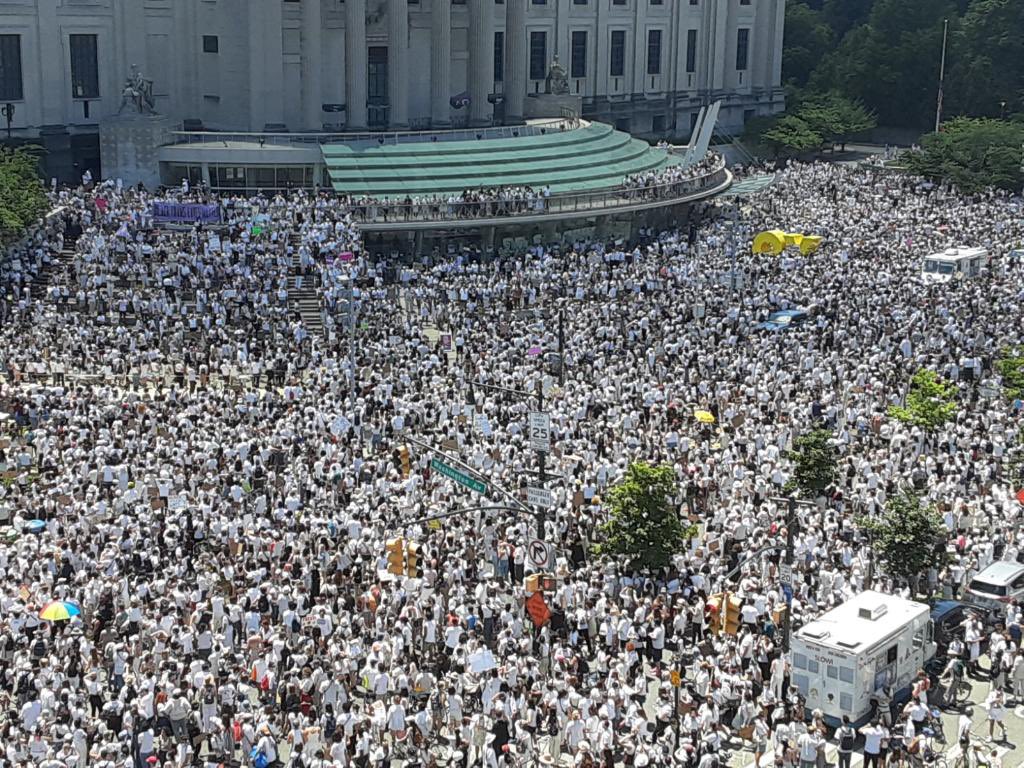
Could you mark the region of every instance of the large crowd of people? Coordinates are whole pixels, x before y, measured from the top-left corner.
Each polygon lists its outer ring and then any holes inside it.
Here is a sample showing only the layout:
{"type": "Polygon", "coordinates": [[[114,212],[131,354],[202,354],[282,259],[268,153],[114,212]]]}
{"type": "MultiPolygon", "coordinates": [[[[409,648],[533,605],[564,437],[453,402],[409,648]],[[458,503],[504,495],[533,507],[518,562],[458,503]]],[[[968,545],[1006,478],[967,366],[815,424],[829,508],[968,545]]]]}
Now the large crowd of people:
{"type": "MultiPolygon", "coordinates": [[[[817,766],[826,744],[819,714],[804,711],[772,618],[782,604],[778,552],[788,514],[778,501],[793,470],[786,453],[799,433],[817,424],[832,431],[839,454],[837,479],[821,509],[798,508],[792,610],[796,626],[868,588],[910,596],[911,587],[875,565],[855,517],[876,512],[908,481],[940,508],[949,533],[949,562],[923,575],[921,590],[955,597],[988,562],[1017,557],[1024,537],[1007,461],[1020,441],[1020,409],[986,387],[1001,349],[1022,342],[1024,269],[1007,255],[1024,241],[1021,200],[994,193],[967,197],[916,180],[847,166],[790,164],[769,190],[747,200],[735,222],[706,211],[676,231],[639,231],[629,244],[593,242],[531,247],[526,253],[416,253],[390,272],[363,246],[354,207],[331,196],[221,197],[222,226],[159,227],[148,216],[155,196],[109,183],[57,194],[59,213],[6,255],[0,338],[0,766],[182,768],[190,765],[318,768],[417,765],[717,766],[732,749],[750,749],[757,766],[817,766]],[[646,573],[592,551],[608,515],[607,494],[635,460],[668,464],[676,477],[676,509],[698,523],[698,534],[667,570],[646,573]],[[526,423],[539,387],[552,423],[546,471],[555,502],[540,533],[518,503],[494,489],[487,500],[431,467],[440,456],[515,497],[538,481],[526,423]],[[915,371],[929,368],[959,387],[957,416],[930,436],[886,417],[915,371]],[[919,281],[921,256],[956,244],[985,245],[994,259],[979,277],[928,286],[919,281]],[[536,535],[555,549],[549,619],[538,626],[524,605],[528,542],[536,535]],[[754,233],[775,227],[824,237],[816,254],[765,257],[743,247],[754,233]],[[711,632],[709,597],[727,587],[744,600],[743,624],[736,635],[711,632]],[[388,541],[398,538],[417,545],[423,574],[399,578],[388,572],[388,541]],[[321,296],[323,330],[314,332],[289,295],[305,285],[321,296]],[[774,334],[756,328],[775,309],[807,308],[812,320],[774,334]],[[56,602],[71,618],[39,618],[56,602]],[[669,676],[682,670],[678,710],[669,676]],[[697,409],[713,414],[713,425],[693,420],[697,409]]],[[[1020,609],[1010,603],[998,633],[1008,698],[1021,691],[1020,609]]],[[[880,718],[864,732],[864,749],[878,763],[878,746],[920,726],[916,711],[899,724],[880,718]]],[[[209,202],[206,192],[171,191],[167,200],[209,202]]],[[[836,737],[848,763],[854,737],[846,729],[836,737]]],[[[967,626],[965,658],[978,631],[967,626]]]]}

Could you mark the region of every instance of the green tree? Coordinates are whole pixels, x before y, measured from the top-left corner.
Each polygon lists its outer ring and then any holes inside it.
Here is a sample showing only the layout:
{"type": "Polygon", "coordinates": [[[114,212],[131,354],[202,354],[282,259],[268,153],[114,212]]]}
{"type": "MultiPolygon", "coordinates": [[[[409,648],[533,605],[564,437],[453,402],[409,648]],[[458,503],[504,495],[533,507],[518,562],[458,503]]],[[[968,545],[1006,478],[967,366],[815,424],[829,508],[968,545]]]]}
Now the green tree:
{"type": "Polygon", "coordinates": [[[834,34],[840,38],[844,36],[851,30],[865,23],[870,15],[874,0],[825,0],[823,7],[823,17],[830,26],[834,34]]]}
{"type": "Polygon", "coordinates": [[[811,75],[821,58],[832,49],[835,43],[835,38],[821,11],[812,9],[802,1],[788,2],[786,7],[782,75],[783,82],[800,87],[806,85],[811,75]]]}
{"type": "Polygon", "coordinates": [[[920,151],[906,154],[905,163],[909,171],[936,180],[953,182],[961,191],[970,194],[992,187],[1018,191],[1024,183],[1024,174],[1021,170],[1021,147],[1024,143],[1024,124],[1010,121],[983,119],[957,118],[943,125],[941,132],[928,135],[922,141],[920,151]]]}
{"type": "Polygon", "coordinates": [[[857,522],[860,528],[871,534],[873,542],[872,546],[890,575],[907,580],[917,592],[918,578],[932,567],[940,567],[944,561],[946,530],[941,517],[933,506],[924,505],[918,495],[908,490],[903,490],[890,498],[883,513],[877,517],[860,517],[857,522]]]}
{"type": "Polygon", "coordinates": [[[696,527],[683,525],[671,501],[677,490],[674,471],[670,465],[652,466],[643,462],[636,462],[629,465],[625,477],[609,492],[607,502],[610,512],[609,520],[598,528],[601,541],[593,549],[598,556],[625,556],[633,568],[657,569],[668,565],[673,555],[681,551],[696,532],[696,527]]]}
{"type": "Polygon", "coordinates": [[[815,70],[810,82],[811,87],[818,92],[836,90],[853,99],[860,100],[885,125],[926,129],[933,119],[936,99],[944,20],[948,18],[954,29],[958,19],[955,6],[948,0],[877,0],[873,3],[867,23],[851,30],[815,70]]]}
{"type": "Polygon", "coordinates": [[[1024,399],[1024,348],[1016,347],[1004,349],[1001,357],[996,363],[996,368],[1001,376],[1003,391],[1009,400],[1024,399]]]}
{"type": "Polygon", "coordinates": [[[877,124],[875,116],[866,109],[862,103],[844,96],[836,92],[831,92],[823,95],[810,97],[799,108],[797,116],[806,122],[812,130],[821,135],[830,144],[840,143],[844,145],[854,135],[874,128],[877,124]]]}
{"type": "Polygon", "coordinates": [[[947,103],[951,112],[980,116],[1001,117],[1004,111],[1002,101],[1006,103],[1005,114],[1010,115],[1024,108],[1024,4],[1019,0],[972,0],[951,41],[950,67],[947,91],[947,103]]]}
{"type": "Polygon", "coordinates": [[[8,244],[20,238],[28,228],[43,216],[48,208],[49,203],[38,172],[38,162],[36,156],[27,148],[12,150],[8,148],[0,148],[0,244],[8,244]]]}
{"type": "Polygon", "coordinates": [[[771,129],[762,134],[762,139],[771,146],[779,153],[798,154],[820,149],[824,140],[822,135],[814,130],[807,122],[797,115],[788,114],[782,116],[771,129]]]}
{"type": "Polygon", "coordinates": [[[904,406],[893,406],[889,408],[889,415],[902,423],[923,428],[926,432],[931,433],[952,418],[956,410],[957,385],[943,380],[933,371],[926,369],[921,369],[912,377],[904,406]]]}
{"type": "Polygon", "coordinates": [[[834,482],[837,462],[837,452],[833,441],[832,434],[829,430],[818,428],[797,437],[793,440],[793,450],[788,452],[787,457],[794,465],[792,475],[785,489],[787,493],[796,492],[800,498],[812,500],[822,495],[825,489],[834,482]]]}

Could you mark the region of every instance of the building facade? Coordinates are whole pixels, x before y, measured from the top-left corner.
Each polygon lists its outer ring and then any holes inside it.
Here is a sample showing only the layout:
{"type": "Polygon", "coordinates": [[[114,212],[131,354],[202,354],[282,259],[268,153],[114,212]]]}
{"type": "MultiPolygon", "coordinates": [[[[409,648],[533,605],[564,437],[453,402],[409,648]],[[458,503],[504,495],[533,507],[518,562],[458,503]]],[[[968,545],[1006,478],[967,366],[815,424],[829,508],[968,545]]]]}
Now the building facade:
{"type": "Polygon", "coordinates": [[[782,109],[781,58],[785,0],[0,0],[0,105],[14,105],[9,127],[12,138],[44,143],[49,168],[73,167],[76,173],[98,162],[97,122],[119,111],[125,78],[134,64],[152,82],[156,110],[190,130],[289,131],[411,130],[521,122],[529,110],[529,95],[545,91],[545,79],[556,56],[565,70],[571,94],[580,97],[583,114],[641,136],[686,138],[701,106],[722,99],[721,125],[737,129],[750,117],[782,109]]]}

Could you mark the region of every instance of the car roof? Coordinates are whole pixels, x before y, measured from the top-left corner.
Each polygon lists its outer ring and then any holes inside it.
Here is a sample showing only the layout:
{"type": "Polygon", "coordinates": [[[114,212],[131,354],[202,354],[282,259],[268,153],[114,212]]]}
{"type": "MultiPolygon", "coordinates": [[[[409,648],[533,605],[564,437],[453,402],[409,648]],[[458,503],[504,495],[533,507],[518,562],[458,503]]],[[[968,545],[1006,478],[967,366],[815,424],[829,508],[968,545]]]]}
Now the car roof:
{"type": "Polygon", "coordinates": [[[931,609],[931,618],[936,621],[939,620],[959,607],[969,607],[965,604],[956,600],[938,600],[933,603],[931,609]]]}
{"type": "Polygon", "coordinates": [[[993,584],[1007,584],[1023,573],[1024,573],[1024,564],[1012,561],[998,561],[991,564],[973,578],[993,584]]]}

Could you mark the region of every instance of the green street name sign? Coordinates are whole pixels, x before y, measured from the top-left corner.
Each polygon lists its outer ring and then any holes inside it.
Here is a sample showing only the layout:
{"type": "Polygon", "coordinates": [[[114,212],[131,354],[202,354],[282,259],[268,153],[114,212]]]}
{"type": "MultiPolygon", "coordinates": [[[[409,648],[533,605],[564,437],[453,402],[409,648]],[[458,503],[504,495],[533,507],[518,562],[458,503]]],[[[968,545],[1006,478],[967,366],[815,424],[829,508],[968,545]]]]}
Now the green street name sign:
{"type": "Polygon", "coordinates": [[[434,470],[462,485],[478,493],[484,494],[488,491],[486,484],[473,478],[466,474],[451,467],[437,459],[431,459],[431,466],[434,470]]]}

